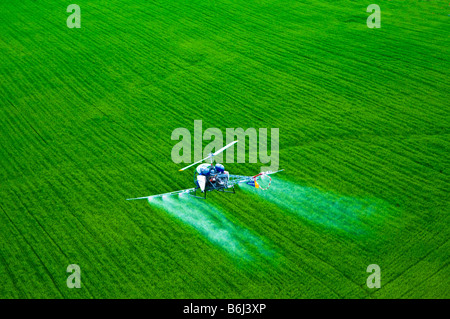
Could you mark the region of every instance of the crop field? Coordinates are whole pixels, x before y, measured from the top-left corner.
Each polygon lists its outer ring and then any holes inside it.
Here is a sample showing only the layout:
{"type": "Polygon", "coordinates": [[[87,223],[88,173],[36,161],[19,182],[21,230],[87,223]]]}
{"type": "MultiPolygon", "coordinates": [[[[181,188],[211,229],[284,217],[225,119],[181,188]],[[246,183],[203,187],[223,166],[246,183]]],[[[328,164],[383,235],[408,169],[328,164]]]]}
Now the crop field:
{"type": "MultiPolygon", "coordinates": [[[[450,89],[449,84],[450,30],[449,1],[379,1],[382,28],[367,28],[368,1],[268,0],[77,1],[81,9],[81,28],[67,28],[68,4],[60,1],[1,0],[0,13],[0,298],[450,298],[449,239],[450,205],[450,89]],[[252,128],[279,128],[279,168],[286,170],[273,176],[270,189],[263,191],[246,185],[238,187],[235,194],[208,193],[207,201],[186,196],[130,201],[125,199],[191,188],[193,169],[178,172],[187,163],[173,163],[170,152],[176,143],[170,136],[177,127],[194,132],[194,120],[202,120],[203,129],[252,128]],[[81,268],[81,289],[67,288],[67,266],[76,263],[81,268]],[[367,287],[368,265],[377,264],[381,272],[381,288],[367,287]]],[[[245,163],[223,163],[230,174],[251,175],[258,174],[263,163],[250,163],[248,151],[245,163]]]]}

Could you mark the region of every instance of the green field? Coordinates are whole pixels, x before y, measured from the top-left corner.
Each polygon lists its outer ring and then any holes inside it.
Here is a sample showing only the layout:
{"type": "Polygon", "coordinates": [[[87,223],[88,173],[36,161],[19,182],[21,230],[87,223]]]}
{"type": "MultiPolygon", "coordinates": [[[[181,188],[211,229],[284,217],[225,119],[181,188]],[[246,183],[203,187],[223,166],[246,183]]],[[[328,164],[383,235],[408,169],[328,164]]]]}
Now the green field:
{"type": "MultiPolygon", "coordinates": [[[[381,29],[369,29],[366,24],[368,1],[268,0],[77,1],[81,8],[81,29],[69,29],[66,25],[68,1],[0,1],[0,298],[449,298],[450,112],[449,62],[450,50],[450,7],[446,1],[381,1],[381,29]],[[280,128],[280,167],[286,171],[276,175],[268,192],[241,186],[235,195],[209,193],[207,201],[177,197],[153,203],[125,199],[192,187],[192,171],[177,172],[184,164],[173,163],[171,132],[181,126],[193,131],[194,120],[203,120],[203,128],[280,128]],[[366,287],[366,267],[372,263],[381,267],[381,289],[366,287]],[[68,264],[80,265],[82,289],[69,289],[66,285],[68,264]]],[[[263,163],[224,164],[232,174],[257,174],[263,163]]]]}

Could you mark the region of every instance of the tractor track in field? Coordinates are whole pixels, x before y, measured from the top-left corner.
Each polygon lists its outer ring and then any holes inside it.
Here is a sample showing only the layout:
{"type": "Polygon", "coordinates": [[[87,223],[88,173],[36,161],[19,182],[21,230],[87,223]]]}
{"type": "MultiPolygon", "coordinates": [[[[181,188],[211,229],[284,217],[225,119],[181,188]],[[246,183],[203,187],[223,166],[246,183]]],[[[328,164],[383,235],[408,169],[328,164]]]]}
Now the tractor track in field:
{"type": "MultiPolygon", "coordinates": [[[[30,217],[35,221],[41,230],[45,233],[46,237],[50,240],[51,244],[55,246],[58,250],[61,255],[66,259],[66,263],[67,265],[71,264],[70,259],[61,247],[54,239],[50,234],[45,228],[39,220],[30,210],[22,199],[22,197],[15,191],[13,191],[14,195],[16,196],[16,200],[21,203],[22,206],[30,217]]],[[[93,295],[88,287],[84,287],[92,297],[93,297],[93,295]]],[[[76,218],[72,213],[71,216],[76,218]]],[[[23,235],[21,237],[25,238],[23,235]]],[[[11,218],[10,221],[12,222],[11,218]]],[[[4,211],[3,207],[2,208],[4,211]]]]}
{"type": "Polygon", "coordinates": [[[25,210],[30,217],[37,223],[39,227],[45,234],[50,240],[50,241],[69,262],[69,258],[66,254],[52,237],[35,216],[31,212],[28,208],[24,201],[21,198],[15,191],[13,195],[16,195],[16,199],[21,203],[21,205],[25,210]]]}
{"type": "Polygon", "coordinates": [[[0,205],[0,207],[3,212],[6,216],[16,231],[23,239],[27,245],[31,250],[38,260],[39,262],[42,266],[47,276],[51,281],[53,285],[60,295],[62,297],[64,297],[64,295],[60,289],[58,284],[56,283],[54,278],[52,274],[49,270],[47,266],[43,261],[34,248],[29,242],[20,230],[15,224],[7,213],[4,209],[2,205],[0,205]]]}
{"type": "MultiPolygon", "coordinates": [[[[417,287],[411,288],[406,292],[401,295],[400,298],[406,298],[407,295],[416,289],[419,290],[421,286],[425,286],[423,285],[428,282],[443,270],[449,266],[449,262],[448,262],[445,264],[428,277],[423,280],[422,281],[417,287]]],[[[444,273],[443,277],[447,276],[444,273]]],[[[413,298],[414,294],[410,297],[413,298]]],[[[444,297],[446,296],[442,296],[440,297],[444,297]]]]}
{"type": "Polygon", "coordinates": [[[9,278],[12,282],[13,283],[15,292],[19,295],[19,299],[21,295],[26,296],[28,295],[23,291],[22,290],[20,286],[18,285],[16,277],[14,274],[14,273],[10,267],[9,267],[7,259],[5,257],[1,251],[0,250],[0,255],[1,265],[4,265],[6,272],[9,278]]]}
{"type": "MultiPolygon", "coordinates": [[[[309,255],[312,256],[338,273],[342,275],[352,284],[360,288],[359,285],[341,271],[335,267],[335,266],[321,258],[317,255],[313,253],[309,250],[272,227],[270,228],[275,231],[279,236],[290,242],[295,246],[299,248],[304,251],[308,252],[309,255]]],[[[316,274],[315,276],[316,271],[309,266],[308,269],[308,274],[316,280],[327,289],[330,289],[339,299],[345,297],[335,289],[331,288],[327,283],[327,279],[320,279],[316,274]]],[[[296,250],[294,251],[290,251],[290,254],[296,255],[298,259],[289,258],[285,256],[291,263],[296,264],[298,263],[298,260],[303,260],[305,256],[296,250]]]]}
{"type": "MultiPolygon", "coordinates": [[[[345,54],[349,56],[345,57],[349,63],[353,64],[356,62],[363,63],[365,67],[373,68],[373,65],[362,60],[357,60],[357,56],[353,55],[345,54]]],[[[306,42],[308,45],[318,50],[322,50],[324,52],[329,54],[333,54],[336,52],[346,52],[341,50],[336,50],[332,51],[330,50],[326,50],[324,46],[314,46],[314,43],[310,41],[311,42],[306,42]]],[[[321,64],[338,69],[340,69],[331,64],[329,64],[325,61],[321,61],[321,64]]],[[[264,50],[267,50],[268,46],[274,42],[267,42],[263,44],[264,50]]],[[[262,19],[253,19],[252,22],[256,23],[260,21],[265,21],[262,19]]],[[[246,54],[246,58],[251,59],[255,57],[246,54]]],[[[278,55],[273,51],[271,57],[275,57],[278,55]]],[[[283,46],[283,49],[288,50],[290,46],[283,46]]],[[[398,73],[395,75],[404,76],[404,73],[398,73]]],[[[265,31],[271,30],[266,28],[268,26],[263,26],[265,31]]],[[[233,19],[233,15],[230,14],[228,18],[233,19]]],[[[352,81],[348,77],[344,79],[347,81],[352,81]]],[[[429,69],[427,70],[438,72],[434,69],[429,69]]],[[[268,67],[272,66],[269,64],[264,64],[268,67]]],[[[199,14],[204,14],[204,12],[199,11],[199,14]]],[[[277,45],[279,48],[279,41],[277,41],[277,45]]],[[[359,83],[355,82],[357,88],[359,83]]],[[[387,71],[395,72],[390,69],[387,71]]],[[[425,84],[434,84],[430,82],[425,84]]],[[[265,41],[262,37],[260,40],[265,41]]],[[[333,49],[341,49],[336,47],[333,49]]],[[[355,73],[349,75],[357,75],[355,73]]],[[[288,66],[287,64],[283,66],[288,66]]],[[[258,16],[254,16],[254,18],[258,16]]],[[[280,35],[279,33],[276,35],[280,35]]],[[[440,74],[444,75],[443,73],[440,74]]],[[[278,71],[278,69],[275,70],[278,71]]],[[[217,29],[217,24],[216,27],[217,29]]],[[[263,61],[258,61],[261,62],[263,61]]]]}
{"type": "MultiPolygon", "coordinates": [[[[202,279],[195,276],[182,265],[179,261],[179,259],[175,258],[169,253],[165,255],[176,264],[179,269],[182,269],[185,274],[189,277],[193,279],[196,281],[202,280],[202,279]]],[[[149,236],[148,231],[147,231],[141,226],[134,221],[131,217],[127,215],[128,219],[146,236],[149,240],[151,240],[151,236],[149,236]]],[[[216,297],[212,291],[208,288],[207,289],[210,294],[216,298],[216,297]]],[[[182,279],[187,285],[189,283],[188,282],[183,276],[182,279]]]]}
{"type": "MultiPolygon", "coordinates": [[[[26,117],[22,116],[21,118],[24,120],[35,133],[40,139],[44,144],[48,145],[47,141],[42,137],[42,136],[27,119],[26,117]]],[[[20,113],[16,106],[8,99],[9,104],[16,110],[19,115],[20,113]]]]}
{"type": "MultiPolygon", "coordinates": [[[[375,175],[367,171],[363,166],[370,162],[373,166],[377,165],[381,169],[392,161],[392,157],[388,158],[380,157],[380,151],[370,156],[364,156],[365,153],[360,151],[368,149],[369,141],[365,141],[367,137],[371,138],[370,149],[378,148],[383,154],[394,154],[401,159],[401,163],[406,163],[410,161],[427,170],[431,170],[437,173],[440,172],[439,169],[415,160],[414,157],[408,156],[411,151],[411,147],[404,147],[399,151],[378,142],[373,143],[375,138],[380,139],[393,136],[368,135],[363,137],[350,137],[326,138],[308,142],[298,146],[291,146],[283,149],[286,151],[290,149],[302,147],[306,153],[316,156],[318,151],[327,145],[333,143],[338,143],[346,146],[343,151],[336,150],[340,155],[337,159],[339,163],[346,163],[348,168],[359,173],[371,180],[376,182],[381,185],[386,181],[386,177],[381,175],[375,175]],[[363,160],[360,165],[354,163],[356,158],[362,158],[363,160]],[[352,141],[361,143],[357,145],[346,145],[352,141]],[[350,150],[353,157],[351,159],[347,159],[350,150]],[[308,153],[306,146],[311,149],[308,153]],[[313,148],[316,144],[318,146],[313,148]]],[[[404,139],[408,139],[412,137],[420,137],[424,136],[428,138],[439,136],[438,134],[416,134],[407,136],[397,135],[392,135],[404,139]]],[[[424,178],[417,181],[422,185],[432,185],[427,179],[424,178]]],[[[411,165],[402,164],[401,168],[406,170],[406,166],[411,171],[411,165]]],[[[420,177],[420,172],[424,170],[417,169],[412,172],[420,177]]],[[[418,190],[413,196],[423,196],[423,193],[418,190]]],[[[406,178],[402,183],[407,184],[406,178]]],[[[402,185],[397,191],[401,192],[402,185]]],[[[351,179],[345,179],[350,183],[351,179]]],[[[328,154],[322,153],[324,157],[328,154]]],[[[408,174],[404,174],[405,178],[408,174]]]]}
{"type": "MultiPolygon", "coordinates": [[[[388,282],[387,283],[383,283],[383,287],[389,286],[396,283],[399,280],[406,274],[413,271],[411,270],[416,267],[433,253],[440,249],[443,246],[449,242],[449,240],[445,241],[436,248],[432,250],[431,250],[412,264],[407,266],[404,266],[406,269],[397,274],[397,275],[388,282]]],[[[448,262],[447,262],[431,275],[426,278],[423,278],[421,281],[422,284],[427,281],[427,278],[429,278],[433,276],[441,270],[448,266],[448,262]]],[[[405,295],[411,291],[415,289],[417,289],[417,287],[413,287],[404,292],[400,297],[404,296],[405,295]]]]}
{"type": "MultiPolygon", "coordinates": [[[[282,232],[277,228],[272,225],[272,221],[268,221],[270,223],[262,222],[263,225],[271,230],[270,233],[276,234],[280,237],[284,238],[288,242],[289,242],[302,250],[307,252],[311,256],[312,256],[335,271],[343,276],[347,280],[352,284],[359,288],[360,288],[360,285],[345,274],[334,265],[322,258],[318,255],[312,252],[310,249],[306,248],[282,232]]],[[[319,282],[325,286],[327,286],[324,280],[321,280],[313,274],[315,273],[309,269],[309,274],[319,282]]],[[[293,253],[298,256],[299,260],[305,259],[303,255],[296,250],[289,250],[289,254],[293,253]]],[[[277,246],[281,251],[281,255],[288,259],[283,253],[285,247],[277,246]]],[[[340,298],[344,297],[336,291],[332,291],[340,298]]],[[[290,260],[293,264],[297,264],[295,260],[291,258],[290,260]]],[[[249,196],[249,194],[246,195],[249,196]]]]}

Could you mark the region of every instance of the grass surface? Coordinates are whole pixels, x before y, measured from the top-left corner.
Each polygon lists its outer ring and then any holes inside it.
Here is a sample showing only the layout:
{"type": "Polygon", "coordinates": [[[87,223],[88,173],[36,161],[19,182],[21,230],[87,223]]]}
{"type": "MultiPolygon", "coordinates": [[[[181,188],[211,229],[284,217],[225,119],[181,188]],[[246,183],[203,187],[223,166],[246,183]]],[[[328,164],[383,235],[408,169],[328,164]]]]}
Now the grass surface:
{"type": "MultiPolygon", "coordinates": [[[[356,1],[128,1],[80,1],[82,29],[67,29],[67,2],[2,0],[0,10],[0,298],[449,298],[449,152],[450,148],[449,87],[449,6],[443,1],[380,1],[382,14],[381,29],[369,29],[366,25],[368,2],[356,1]],[[192,187],[191,172],[177,172],[181,166],[171,162],[171,132],[179,126],[192,130],[195,119],[203,119],[203,128],[280,127],[280,167],[287,171],[274,178],[272,188],[266,193],[244,188],[235,195],[211,194],[206,202],[183,199],[128,202],[124,199],[192,187]],[[367,265],[375,263],[381,267],[381,289],[367,289],[367,265]],[[82,289],[67,289],[68,264],[81,266],[82,289]]],[[[235,174],[259,173],[259,164],[225,164],[235,174]]]]}

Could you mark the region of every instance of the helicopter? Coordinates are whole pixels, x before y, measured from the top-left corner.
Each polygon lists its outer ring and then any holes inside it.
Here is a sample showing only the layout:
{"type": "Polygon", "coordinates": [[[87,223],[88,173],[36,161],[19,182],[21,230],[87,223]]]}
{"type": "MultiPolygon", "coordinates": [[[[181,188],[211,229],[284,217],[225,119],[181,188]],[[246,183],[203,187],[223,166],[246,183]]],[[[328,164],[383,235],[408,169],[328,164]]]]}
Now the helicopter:
{"type": "Polygon", "coordinates": [[[262,190],[266,190],[270,187],[271,181],[271,175],[285,170],[270,171],[262,172],[253,176],[239,175],[233,175],[226,171],[224,165],[217,163],[214,166],[214,157],[233,145],[239,141],[237,140],[230,143],[213,153],[210,153],[207,157],[189,165],[179,170],[179,171],[183,171],[195,165],[199,164],[195,170],[194,169],[193,180],[196,187],[166,193],[134,198],[129,198],[126,200],[135,200],[146,199],[150,200],[155,198],[186,194],[201,199],[206,199],[207,192],[212,191],[216,191],[226,193],[235,193],[235,186],[239,184],[244,183],[248,185],[262,190]],[[204,194],[202,196],[197,196],[197,191],[204,194]],[[207,160],[211,161],[208,163],[201,163],[207,160]]]}

